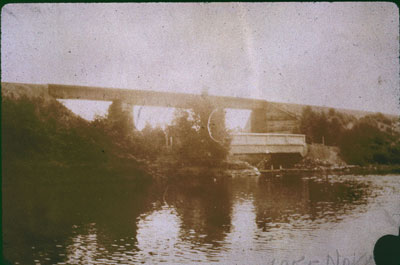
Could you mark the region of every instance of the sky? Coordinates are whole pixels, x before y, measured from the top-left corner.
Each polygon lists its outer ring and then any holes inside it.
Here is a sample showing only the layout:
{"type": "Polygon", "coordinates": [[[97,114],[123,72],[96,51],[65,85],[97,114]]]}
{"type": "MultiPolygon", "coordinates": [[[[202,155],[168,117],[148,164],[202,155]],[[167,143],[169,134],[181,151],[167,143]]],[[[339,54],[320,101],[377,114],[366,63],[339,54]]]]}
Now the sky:
{"type": "MultiPolygon", "coordinates": [[[[170,3],[50,4],[10,4],[3,7],[1,12],[1,82],[15,82],[45,84],[49,83],[192,93],[198,94],[206,88],[210,94],[264,99],[271,101],[314,105],[381,112],[400,115],[399,66],[399,12],[395,3],[375,2],[291,3],[170,3]]],[[[105,115],[108,103],[64,101],[66,105],[86,118],[93,118],[95,114],[105,115]]],[[[151,120],[154,124],[172,119],[173,110],[135,107],[135,119],[140,119],[142,123],[151,120]]],[[[241,120],[242,112],[230,112],[231,119],[241,120]]]]}

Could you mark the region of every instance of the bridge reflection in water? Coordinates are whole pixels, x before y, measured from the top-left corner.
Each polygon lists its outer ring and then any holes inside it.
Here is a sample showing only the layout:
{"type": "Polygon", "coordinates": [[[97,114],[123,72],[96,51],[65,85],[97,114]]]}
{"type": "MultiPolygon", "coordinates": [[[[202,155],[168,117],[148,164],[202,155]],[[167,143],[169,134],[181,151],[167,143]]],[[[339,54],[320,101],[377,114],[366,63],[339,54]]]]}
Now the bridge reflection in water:
{"type": "MultiPolygon", "coordinates": [[[[376,239],[373,235],[357,238],[345,237],[341,242],[331,241],[333,235],[343,235],[354,232],[376,208],[371,198],[379,195],[371,185],[373,178],[346,176],[338,177],[326,176],[316,177],[310,176],[286,175],[281,177],[268,178],[264,177],[256,178],[240,177],[198,187],[170,185],[166,193],[164,188],[153,186],[146,190],[123,183],[104,186],[100,184],[83,187],[58,185],[37,187],[15,186],[4,189],[3,210],[4,254],[9,260],[27,264],[38,261],[42,264],[129,263],[135,264],[140,263],[156,264],[161,262],[176,263],[213,263],[264,264],[273,258],[288,257],[298,258],[306,254],[311,257],[326,257],[327,251],[337,248],[347,248],[352,253],[366,250],[376,239]]],[[[392,187],[383,186],[379,189],[380,203],[391,205],[394,200],[388,190],[400,191],[400,186],[393,176],[386,176],[384,184],[392,187]]]]}

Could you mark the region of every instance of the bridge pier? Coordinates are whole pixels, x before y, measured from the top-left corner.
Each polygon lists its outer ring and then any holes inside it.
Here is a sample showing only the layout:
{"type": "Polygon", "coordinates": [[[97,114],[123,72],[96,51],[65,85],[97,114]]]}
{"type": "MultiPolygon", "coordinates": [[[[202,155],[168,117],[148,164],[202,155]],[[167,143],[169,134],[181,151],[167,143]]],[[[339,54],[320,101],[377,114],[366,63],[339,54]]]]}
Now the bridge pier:
{"type": "Polygon", "coordinates": [[[128,122],[130,123],[130,126],[132,130],[135,129],[134,115],[133,117],[134,113],[134,105],[129,103],[122,102],[122,111],[126,117],[128,122]]]}
{"type": "Polygon", "coordinates": [[[108,110],[108,118],[119,126],[123,131],[128,133],[134,131],[135,127],[133,116],[133,110],[134,104],[124,102],[121,100],[114,100],[110,106],[108,110]]]}
{"type": "Polygon", "coordinates": [[[250,116],[250,131],[253,133],[264,133],[268,132],[268,128],[267,123],[268,122],[267,115],[267,111],[264,109],[253,109],[250,116]]]}

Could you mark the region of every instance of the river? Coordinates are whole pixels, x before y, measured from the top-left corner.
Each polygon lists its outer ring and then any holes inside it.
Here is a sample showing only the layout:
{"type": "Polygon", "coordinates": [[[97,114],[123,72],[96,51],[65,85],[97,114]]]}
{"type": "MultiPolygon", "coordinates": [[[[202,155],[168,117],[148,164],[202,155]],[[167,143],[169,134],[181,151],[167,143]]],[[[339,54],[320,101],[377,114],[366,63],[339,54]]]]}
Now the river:
{"type": "Polygon", "coordinates": [[[367,176],[341,175],[312,175],[308,174],[252,177],[240,176],[195,187],[178,185],[140,187],[123,183],[82,183],[78,185],[71,184],[11,185],[3,187],[3,251],[6,258],[13,264],[244,264],[373,264],[372,251],[376,240],[384,234],[398,234],[400,219],[400,188],[400,175],[367,176]]]}

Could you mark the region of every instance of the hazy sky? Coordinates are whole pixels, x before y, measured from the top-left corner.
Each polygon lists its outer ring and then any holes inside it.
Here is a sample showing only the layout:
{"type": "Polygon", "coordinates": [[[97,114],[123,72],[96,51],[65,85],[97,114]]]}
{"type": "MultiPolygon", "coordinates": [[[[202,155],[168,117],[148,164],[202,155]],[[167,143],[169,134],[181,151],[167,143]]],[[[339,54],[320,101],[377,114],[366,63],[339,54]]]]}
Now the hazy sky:
{"type": "Polygon", "coordinates": [[[392,3],[369,2],[363,3],[187,3],[86,4],[17,4],[7,5],[2,9],[1,62],[3,82],[52,83],[199,93],[203,88],[208,88],[209,94],[260,98],[272,101],[297,103],[376,111],[395,114],[400,114],[399,95],[399,19],[397,6],[392,3]]]}

